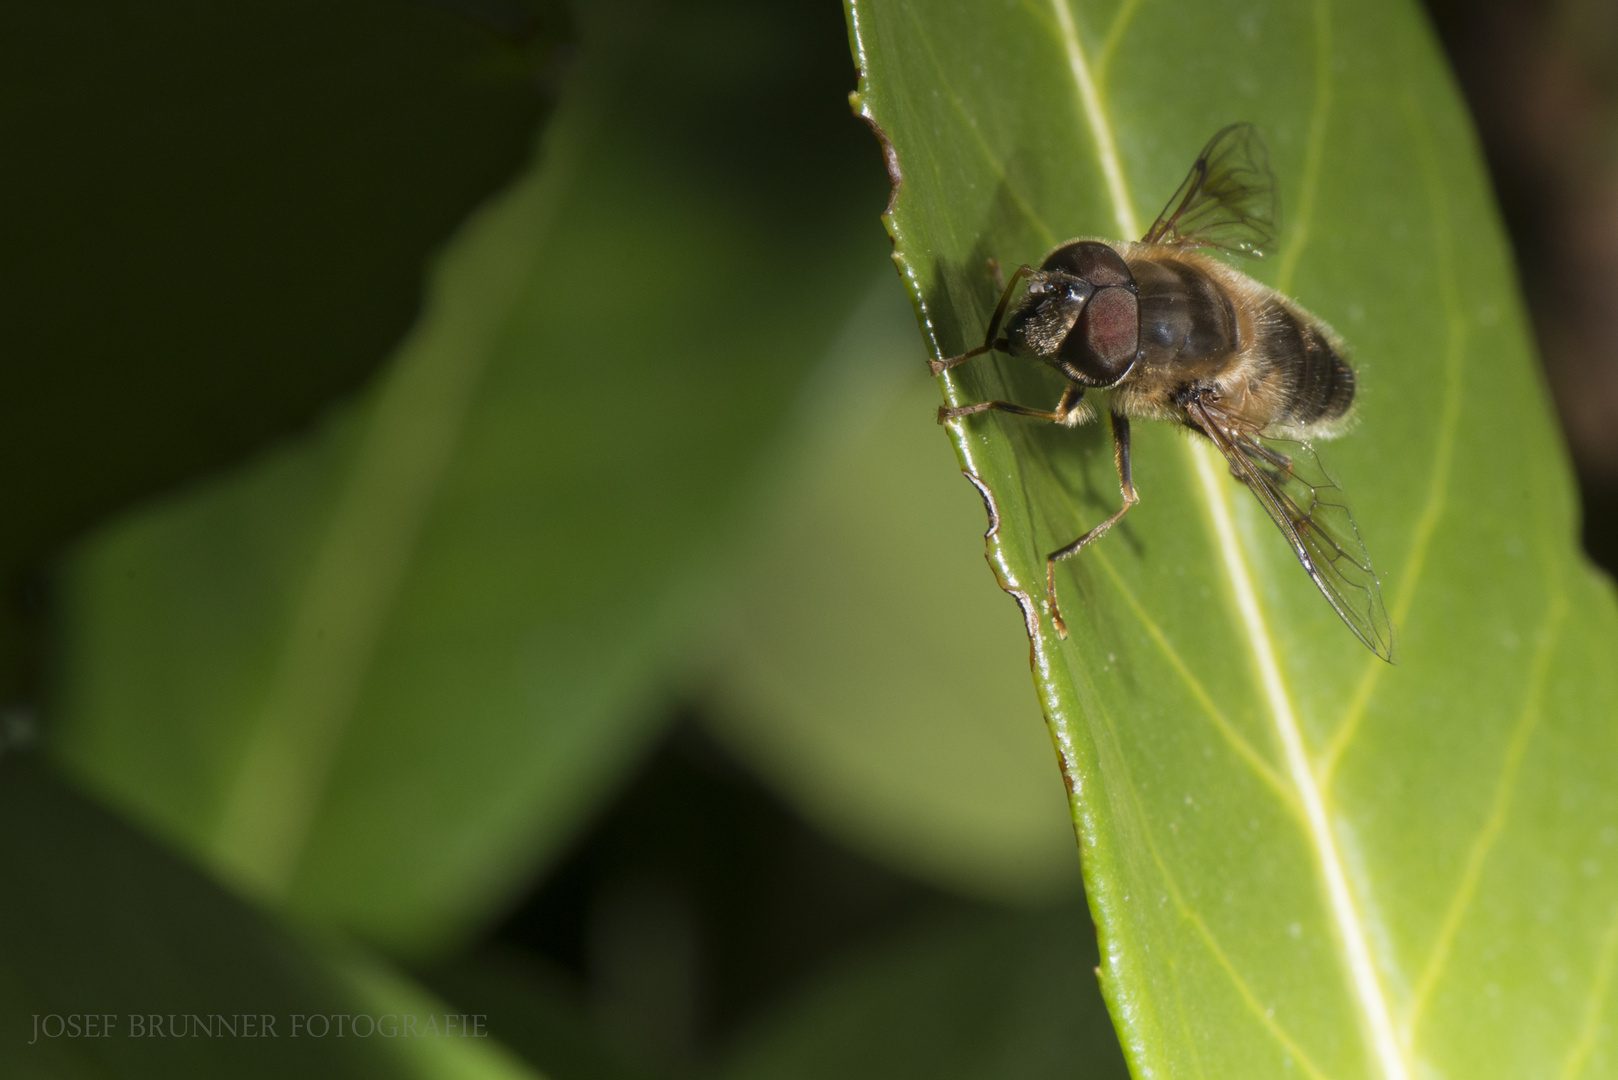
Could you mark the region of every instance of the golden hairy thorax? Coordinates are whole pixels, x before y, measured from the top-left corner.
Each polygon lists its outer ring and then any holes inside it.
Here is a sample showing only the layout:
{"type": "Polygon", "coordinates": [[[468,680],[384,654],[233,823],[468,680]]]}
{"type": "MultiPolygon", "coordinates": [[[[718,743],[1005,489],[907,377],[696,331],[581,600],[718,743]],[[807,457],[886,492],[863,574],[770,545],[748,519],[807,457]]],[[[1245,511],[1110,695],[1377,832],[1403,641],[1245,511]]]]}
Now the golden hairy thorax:
{"type": "Polygon", "coordinates": [[[1232,417],[1251,430],[1296,437],[1329,437],[1342,429],[1351,412],[1355,382],[1340,341],[1330,328],[1288,298],[1219,261],[1201,253],[1167,245],[1113,243],[1130,268],[1141,294],[1141,346],[1136,365],[1114,390],[1115,408],[1132,417],[1186,422],[1187,416],[1181,403],[1188,390],[1215,389],[1232,417]]]}

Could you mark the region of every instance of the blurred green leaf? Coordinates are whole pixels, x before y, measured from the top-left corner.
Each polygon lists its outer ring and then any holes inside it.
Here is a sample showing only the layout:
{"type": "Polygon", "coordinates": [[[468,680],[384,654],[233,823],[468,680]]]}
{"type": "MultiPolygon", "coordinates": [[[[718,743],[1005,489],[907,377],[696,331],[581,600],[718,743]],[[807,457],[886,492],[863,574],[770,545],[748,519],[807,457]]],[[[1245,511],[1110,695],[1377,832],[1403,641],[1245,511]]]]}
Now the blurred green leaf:
{"type": "Polygon", "coordinates": [[[932,919],[891,944],[841,964],[745,1034],[719,1074],[727,1080],[785,1080],[819,1078],[1028,1080],[1050,1077],[1121,1078],[1127,1074],[1091,971],[1097,956],[1081,910],[1067,909],[1042,915],[960,914],[932,919]]]}
{"type": "Polygon", "coordinates": [[[983,501],[960,475],[945,467],[950,454],[929,423],[938,399],[916,341],[914,320],[897,282],[887,272],[831,346],[831,358],[805,401],[791,463],[772,493],[773,512],[753,544],[744,598],[731,627],[709,726],[736,753],[775,783],[808,817],[849,844],[949,889],[1017,904],[1078,896],[1078,859],[1051,752],[1026,675],[1026,650],[1012,632],[1020,620],[982,571],[983,501]]]}
{"type": "MultiPolygon", "coordinates": [[[[1078,433],[987,415],[952,427],[958,453],[992,498],[999,525],[987,549],[998,578],[1027,611],[1037,685],[1067,778],[1102,948],[1104,989],[1136,1074],[1346,1077],[1606,1075],[1612,1071],[1613,973],[1618,954],[1618,730],[1611,658],[1618,646],[1612,591],[1579,557],[1568,472],[1537,377],[1510,266],[1468,123],[1420,15],[1409,3],[1278,5],[1238,2],[960,4],[855,0],[850,8],[864,113],[885,132],[904,178],[890,223],[901,268],[938,356],[979,343],[995,295],[985,259],[1015,267],[1072,235],[1139,236],[1212,131],[1250,120],[1268,134],[1285,210],[1279,258],[1250,268],[1338,327],[1363,377],[1359,427],[1328,450],[1374,557],[1401,637],[1401,666],[1375,660],[1338,622],[1269,523],[1208,449],[1161,425],[1136,425],[1135,479],[1144,500],[1120,528],[1058,575],[1072,638],[1059,641],[1043,606],[1044,556],[1118,505],[1111,456],[1099,424],[1078,433]]],[[[1056,380],[1002,357],[961,367],[944,383],[948,400],[1056,401],[1056,380]]]]}
{"type": "Polygon", "coordinates": [[[91,525],[140,498],[240,458],[267,440],[305,426],[336,396],[353,392],[407,329],[419,301],[422,263],[474,206],[519,172],[548,103],[536,84],[560,32],[535,12],[520,25],[478,26],[465,5],[379,0],[248,0],[230,4],[89,0],[84,3],[6,5],[0,12],[0,126],[9,165],[0,175],[0,204],[23,209],[0,217],[0,351],[12,361],[0,366],[0,502],[8,511],[0,537],[0,696],[37,691],[38,655],[14,658],[18,635],[38,632],[36,605],[18,601],[16,584],[91,525]]]}
{"type": "Polygon", "coordinates": [[[421,1019],[453,1012],[399,975],[354,955],[325,955],[286,932],[31,763],[9,756],[0,774],[0,873],[8,884],[0,893],[0,1071],[8,1077],[322,1077],[436,1080],[520,1080],[535,1077],[492,1038],[356,1036],[352,1018],[410,1014],[421,1019]],[[311,1017],[325,1016],[329,1037],[311,1037],[311,1017]],[[95,1036],[83,1018],[95,1014],[95,1036]],[[334,1017],[345,1017],[341,1038],[334,1017]]]}
{"type": "Polygon", "coordinates": [[[542,965],[532,957],[493,947],[459,959],[425,976],[431,987],[461,1009],[486,1014],[490,1031],[556,1080],[655,1080],[661,1073],[638,1053],[632,1040],[602,1022],[561,972],[542,965]]]}
{"type": "Polygon", "coordinates": [[[880,203],[869,147],[841,110],[847,63],[836,13],[814,5],[596,5],[580,21],[587,59],[529,174],[471,220],[435,268],[425,315],[374,391],[319,432],[230,477],[123,522],[84,546],[62,575],[62,647],[50,743],[77,775],[253,891],[407,951],[432,951],[485,916],[564,842],[656,730],[724,569],[729,523],[794,388],[870,275],[879,242],[864,214],[880,203]]]}
{"type": "MultiPolygon", "coordinates": [[[[448,1003],[392,967],[364,953],[334,948],[328,961],[342,979],[347,990],[355,997],[364,1016],[401,1018],[414,1017],[419,1021],[416,1031],[427,1032],[429,1018],[441,1021],[439,1037],[399,1038],[401,1045],[408,1045],[410,1063],[423,1080],[537,1080],[538,1074],[509,1048],[503,1037],[508,1031],[521,1039],[535,1039],[519,1018],[502,1017],[502,1024],[482,1009],[466,1010],[460,1002],[448,1003]]],[[[537,1037],[543,1039],[553,1033],[548,1030],[537,1037]]]]}

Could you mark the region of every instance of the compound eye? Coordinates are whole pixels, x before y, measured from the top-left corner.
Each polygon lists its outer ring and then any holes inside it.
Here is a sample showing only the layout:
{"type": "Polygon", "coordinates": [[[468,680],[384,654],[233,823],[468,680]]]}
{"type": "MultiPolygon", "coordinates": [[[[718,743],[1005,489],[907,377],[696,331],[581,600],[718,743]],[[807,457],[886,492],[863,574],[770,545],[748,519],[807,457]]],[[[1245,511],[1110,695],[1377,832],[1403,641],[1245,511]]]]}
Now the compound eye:
{"type": "Polygon", "coordinates": [[[1096,287],[1119,286],[1133,288],[1134,280],[1129,268],[1120,255],[1108,245],[1099,241],[1081,240],[1063,245],[1046,257],[1040,268],[1045,271],[1058,271],[1072,275],[1096,287]]]}
{"type": "Polygon", "coordinates": [[[1122,285],[1098,289],[1061,345],[1060,358],[1085,376],[1088,385],[1105,387],[1115,385],[1133,367],[1139,343],[1139,304],[1134,292],[1122,285]]]}

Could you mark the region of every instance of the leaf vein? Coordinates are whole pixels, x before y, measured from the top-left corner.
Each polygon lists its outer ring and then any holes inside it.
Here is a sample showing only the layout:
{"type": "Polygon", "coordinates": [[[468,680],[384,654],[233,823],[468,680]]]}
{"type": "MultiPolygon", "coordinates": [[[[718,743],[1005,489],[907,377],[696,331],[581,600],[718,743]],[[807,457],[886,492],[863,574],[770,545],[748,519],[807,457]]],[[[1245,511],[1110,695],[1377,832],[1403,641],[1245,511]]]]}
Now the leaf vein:
{"type": "Polygon", "coordinates": [[[1141,5],[1142,0],[1126,0],[1115,15],[1102,44],[1094,63],[1096,85],[1103,89],[1107,86],[1110,67],[1123,38],[1141,5]]]}
{"type": "Polygon", "coordinates": [[[1131,610],[1225,739],[1260,779],[1266,783],[1302,824],[1302,815],[1295,796],[1272,766],[1233,726],[1160,628],[1126,584],[1111,560],[1097,549],[1095,554],[1131,610]]]}
{"type": "Polygon", "coordinates": [[[550,124],[545,137],[546,170],[470,219],[434,274],[422,318],[399,352],[371,402],[334,506],[325,521],[314,558],[291,604],[270,684],[263,695],[209,846],[225,873],[262,898],[284,896],[298,871],[390,615],[416,556],[419,538],[462,443],[465,427],[487,370],[489,353],[505,329],[573,173],[573,145],[594,108],[594,98],[579,97],[550,124]],[[449,268],[461,260],[488,259],[498,250],[498,272],[481,291],[458,286],[449,268]],[[527,231],[527,244],[512,244],[503,238],[514,222],[527,231]]]}
{"type": "Polygon", "coordinates": [[[1575,1080],[1583,1070],[1601,1037],[1603,1030],[1601,1015],[1610,992],[1615,968],[1618,964],[1618,908],[1615,908],[1613,917],[1603,938],[1590,995],[1578,1035],[1564,1060],[1559,1080],[1575,1080]]]}
{"type": "Polygon", "coordinates": [[[913,8],[907,10],[925,53],[939,83],[948,93],[948,98],[990,168],[996,175],[1019,212],[1042,236],[1046,247],[1053,246],[1056,238],[1053,231],[1037,213],[1029,201],[1012,182],[994,149],[984,140],[979,126],[949,79],[947,71],[940,62],[920,18],[913,8]]]}
{"type": "MultiPolygon", "coordinates": [[[[1374,1054],[1387,1080],[1404,1080],[1410,1073],[1398,1046],[1386,1001],[1326,815],[1323,800],[1303,746],[1301,733],[1281,678],[1275,654],[1230,518],[1229,507],[1206,447],[1192,445],[1188,450],[1202,483],[1207,509],[1215,525],[1216,546],[1222,550],[1255,661],[1259,668],[1291,777],[1305,812],[1308,836],[1316,852],[1354,993],[1370,1035],[1374,1054]]],[[[1140,231],[1102,99],[1091,76],[1067,0],[1052,0],[1083,110],[1088,118],[1122,233],[1133,238],[1140,231]]]]}
{"type": "Polygon", "coordinates": [[[1198,1045],[1198,1040],[1191,1028],[1189,1018],[1186,1014],[1183,985],[1180,978],[1179,965],[1171,956],[1168,964],[1170,976],[1174,987],[1176,1011],[1185,1040],[1185,1044],[1190,1053],[1198,1080],[1206,1080],[1206,1075],[1198,1045]]]}
{"type": "Polygon", "coordinates": [[[1465,915],[1475,897],[1484,866],[1506,824],[1526,750],[1542,716],[1540,700],[1568,605],[1564,593],[1554,590],[1538,635],[1539,642],[1531,667],[1521,714],[1504,753],[1489,812],[1469,851],[1467,860],[1412,996],[1404,1025],[1406,1047],[1413,1047],[1424,1014],[1465,915]]]}
{"type": "Polygon", "coordinates": [[[1070,70],[1077,86],[1080,107],[1089,124],[1122,238],[1135,239],[1141,232],[1135,210],[1124,177],[1115,141],[1102,99],[1093,79],[1078,35],[1069,0],[1050,0],[1059,26],[1070,70]]]}
{"type": "Polygon", "coordinates": [[[1309,122],[1297,220],[1282,254],[1276,279],[1276,289],[1289,294],[1298,262],[1308,242],[1324,152],[1327,128],[1333,100],[1330,58],[1332,37],[1329,0],[1315,0],[1315,95],[1309,122]]]}
{"type": "Polygon", "coordinates": [[[1307,827],[1305,835],[1315,853],[1325,885],[1327,908],[1336,926],[1351,986],[1367,1027],[1375,1057],[1388,1080],[1405,1080],[1409,1073],[1394,1032],[1386,996],[1370,954],[1366,932],[1347,881],[1347,872],[1326,813],[1324,794],[1317,785],[1304,748],[1302,734],[1282,677],[1275,651],[1232,520],[1229,502],[1210,448],[1194,443],[1190,450],[1203,489],[1215,536],[1215,546],[1221,550],[1290,775],[1304,810],[1307,827]]]}
{"type": "MultiPolygon", "coordinates": [[[[1142,823],[1141,832],[1153,861],[1181,918],[1192,925],[1206,948],[1230,980],[1245,1004],[1265,1028],[1314,1080],[1325,1080],[1325,1075],[1298,1043],[1274,1017],[1249,986],[1204,920],[1186,900],[1164,859],[1148,823],[1150,818],[1140,800],[1139,793],[1126,760],[1119,753],[1118,766],[1137,816],[1142,823]]],[[[1110,713],[1098,704],[1097,708],[1114,742],[1118,743],[1118,732],[1110,713]]]]}
{"type": "MultiPolygon", "coordinates": [[[[1391,615],[1395,625],[1402,625],[1410,612],[1435,531],[1446,507],[1460,420],[1468,326],[1455,269],[1450,209],[1431,138],[1412,97],[1407,93],[1405,103],[1407,118],[1421,150],[1421,169],[1432,219],[1437,268],[1437,284],[1446,327],[1444,386],[1426,498],[1417,521],[1391,615]]],[[[1343,753],[1357,735],[1370,698],[1388,665],[1372,657],[1316,770],[1321,788],[1328,791],[1343,753]]]]}

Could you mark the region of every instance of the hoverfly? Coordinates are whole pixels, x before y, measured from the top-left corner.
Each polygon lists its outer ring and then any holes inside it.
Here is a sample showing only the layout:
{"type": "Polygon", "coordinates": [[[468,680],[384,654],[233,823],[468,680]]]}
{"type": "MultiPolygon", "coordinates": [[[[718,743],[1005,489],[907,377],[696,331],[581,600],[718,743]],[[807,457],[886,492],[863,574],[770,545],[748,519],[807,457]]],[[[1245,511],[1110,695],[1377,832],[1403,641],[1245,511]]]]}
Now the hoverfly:
{"type": "Polygon", "coordinates": [[[1046,362],[1069,382],[1053,411],[994,400],[939,410],[940,424],[992,409],[1075,427],[1095,417],[1085,392],[1110,391],[1108,406],[1123,504],[1113,515],[1047,557],[1047,600],[1058,633],[1067,636],[1056,596],[1055,566],[1104,535],[1139,499],[1131,478],[1130,418],[1174,421],[1209,439],[1225,458],[1233,475],[1253,492],[1337,614],[1371,651],[1391,662],[1395,640],[1376,576],[1346,505],[1306,440],[1339,435],[1350,417],[1356,383],[1341,340],[1331,328],[1290,299],[1197,249],[1262,257],[1275,240],[1275,184],[1262,138],[1250,124],[1234,124],[1216,133],[1140,243],[1078,238],[1055,247],[1036,268],[1021,265],[1004,287],[982,346],[930,365],[935,374],[993,350],[1046,362]],[[1027,288],[1014,306],[1011,301],[1024,278],[1027,288]],[[1286,453],[1270,443],[1290,439],[1286,453]]]}

